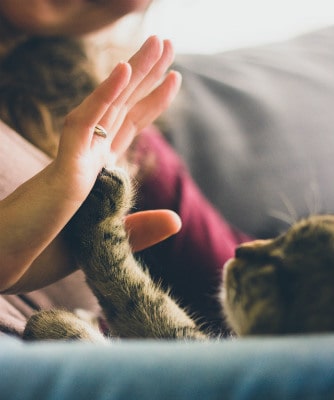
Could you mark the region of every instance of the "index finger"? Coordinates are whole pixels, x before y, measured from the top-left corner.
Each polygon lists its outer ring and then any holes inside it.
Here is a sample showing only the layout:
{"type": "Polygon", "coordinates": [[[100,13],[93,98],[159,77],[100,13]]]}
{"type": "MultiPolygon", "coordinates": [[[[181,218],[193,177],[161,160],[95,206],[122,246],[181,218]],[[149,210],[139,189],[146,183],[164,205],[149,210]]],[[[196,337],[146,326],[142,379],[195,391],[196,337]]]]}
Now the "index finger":
{"type": "Polygon", "coordinates": [[[90,146],[94,128],[100,121],[113,102],[119,95],[129,82],[131,74],[131,68],[129,64],[125,63],[119,63],[106,80],[99,85],[89,96],[84,99],[82,103],[78,106],[66,117],[65,121],[63,134],[60,142],[60,146],[64,146],[69,149],[73,147],[78,151],[86,149],[90,146]]]}
{"type": "Polygon", "coordinates": [[[129,83],[126,88],[117,100],[117,104],[124,104],[137,87],[142,81],[149,73],[161,57],[163,50],[163,44],[161,40],[156,36],[150,36],[146,41],[140,49],[132,56],[128,62],[133,70],[130,82],[129,83]]]}

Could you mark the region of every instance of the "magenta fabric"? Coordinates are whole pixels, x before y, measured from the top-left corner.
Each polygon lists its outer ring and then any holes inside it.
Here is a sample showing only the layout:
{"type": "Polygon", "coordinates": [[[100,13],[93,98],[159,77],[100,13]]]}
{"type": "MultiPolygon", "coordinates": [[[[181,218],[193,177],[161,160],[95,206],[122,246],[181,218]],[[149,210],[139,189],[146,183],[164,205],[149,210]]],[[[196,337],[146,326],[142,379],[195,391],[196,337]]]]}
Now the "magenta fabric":
{"type": "Polygon", "coordinates": [[[195,184],[182,161],[159,132],[152,127],[143,132],[138,140],[137,149],[140,159],[150,159],[153,166],[140,183],[138,193],[138,201],[136,205],[136,210],[146,210],[163,208],[175,210],[182,218],[182,229],[177,235],[141,253],[140,257],[146,262],[153,276],[157,279],[162,278],[164,285],[173,287],[172,292],[181,302],[185,306],[213,331],[218,332],[224,329],[219,303],[216,297],[221,280],[223,266],[226,261],[233,256],[236,245],[251,239],[232,227],[206,199],[195,184]]]}

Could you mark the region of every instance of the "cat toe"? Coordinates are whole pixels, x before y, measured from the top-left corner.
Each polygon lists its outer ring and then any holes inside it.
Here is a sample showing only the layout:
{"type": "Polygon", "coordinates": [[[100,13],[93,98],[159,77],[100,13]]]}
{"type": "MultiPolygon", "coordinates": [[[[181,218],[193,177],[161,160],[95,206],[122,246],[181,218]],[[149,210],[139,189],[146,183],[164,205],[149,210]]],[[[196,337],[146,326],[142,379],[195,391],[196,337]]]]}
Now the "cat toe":
{"type": "Polygon", "coordinates": [[[96,201],[100,203],[100,206],[104,212],[104,214],[112,215],[113,214],[125,213],[131,207],[132,199],[132,188],[130,178],[127,172],[120,168],[111,170],[103,169],[99,175],[92,191],[92,196],[96,196],[96,201]]]}

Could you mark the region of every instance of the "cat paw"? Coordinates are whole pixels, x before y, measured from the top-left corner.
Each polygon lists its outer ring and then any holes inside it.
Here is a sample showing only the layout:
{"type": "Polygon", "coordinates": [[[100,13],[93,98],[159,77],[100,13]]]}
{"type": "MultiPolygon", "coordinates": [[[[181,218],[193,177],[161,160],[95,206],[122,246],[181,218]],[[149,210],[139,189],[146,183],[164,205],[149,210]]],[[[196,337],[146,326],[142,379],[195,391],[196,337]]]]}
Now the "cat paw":
{"type": "Polygon", "coordinates": [[[117,222],[122,220],[122,218],[132,206],[132,187],[130,178],[126,171],[122,169],[115,169],[111,170],[103,169],[98,176],[93,188],[85,201],[66,227],[69,239],[74,245],[77,239],[91,235],[93,230],[103,221],[109,219],[113,219],[117,222]]]}
{"type": "Polygon", "coordinates": [[[88,206],[92,206],[94,210],[98,212],[101,220],[111,216],[122,216],[129,210],[132,205],[132,197],[133,197],[131,181],[129,175],[124,169],[118,168],[108,170],[104,168],[98,176],[94,186],[87,200],[88,206]]]}
{"type": "Polygon", "coordinates": [[[119,169],[108,170],[103,169],[99,175],[90,194],[80,208],[67,225],[65,232],[66,237],[66,241],[73,254],[76,261],[90,279],[107,273],[111,269],[110,265],[115,265],[117,260],[124,255],[131,251],[129,247],[127,235],[125,231],[123,218],[130,208],[132,204],[132,187],[130,178],[126,171],[119,169]],[[106,257],[104,263],[100,261],[103,253],[106,257]]]}
{"type": "Polygon", "coordinates": [[[95,343],[105,343],[106,341],[103,335],[86,321],[84,321],[72,313],[64,310],[54,309],[56,310],[45,310],[32,315],[28,320],[23,333],[23,339],[28,341],[45,340],[78,340],[87,341],[95,343]]]}

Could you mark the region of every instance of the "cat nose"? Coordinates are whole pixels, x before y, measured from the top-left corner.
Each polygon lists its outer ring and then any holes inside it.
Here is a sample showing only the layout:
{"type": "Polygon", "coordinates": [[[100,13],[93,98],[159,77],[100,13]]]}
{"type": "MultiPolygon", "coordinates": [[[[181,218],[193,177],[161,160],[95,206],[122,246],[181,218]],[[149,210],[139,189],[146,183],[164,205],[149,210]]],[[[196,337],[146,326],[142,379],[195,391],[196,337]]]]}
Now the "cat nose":
{"type": "Polygon", "coordinates": [[[264,248],[262,247],[270,242],[270,240],[255,240],[253,241],[244,243],[238,246],[235,251],[235,257],[238,258],[245,258],[251,256],[255,254],[261,249],[263,249],[264,248]]]}

